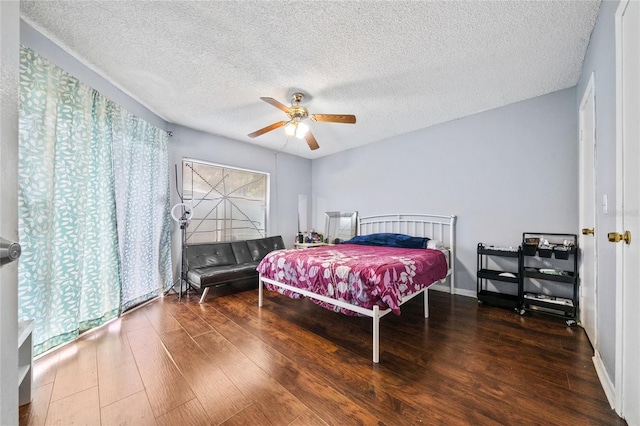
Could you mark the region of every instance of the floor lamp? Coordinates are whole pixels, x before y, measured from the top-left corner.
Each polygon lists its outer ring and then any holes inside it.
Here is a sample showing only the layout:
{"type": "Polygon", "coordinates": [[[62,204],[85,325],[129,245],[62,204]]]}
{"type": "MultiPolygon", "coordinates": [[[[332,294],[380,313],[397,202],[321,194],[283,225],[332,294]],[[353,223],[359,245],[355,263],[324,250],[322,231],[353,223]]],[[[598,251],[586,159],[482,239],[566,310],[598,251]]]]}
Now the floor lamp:
{"type": "MultiPolygon", "coordinates": [[[[193,209],[189,204],[183,203],[177,203],[171,210],[171,218],[179,224],[181,231],[181,251],[180,274],[178,280],[180,284],[179,299],[180,301],[183,294],[183,285],[184,283],[185,292],[188,291],[189,284],[186,278],[187,264],[187,251],[188,247],[186,243],[186,231],[193,213],[193,209]]],[[[172,287],[175,287],[175,283],[172,287]]]]}

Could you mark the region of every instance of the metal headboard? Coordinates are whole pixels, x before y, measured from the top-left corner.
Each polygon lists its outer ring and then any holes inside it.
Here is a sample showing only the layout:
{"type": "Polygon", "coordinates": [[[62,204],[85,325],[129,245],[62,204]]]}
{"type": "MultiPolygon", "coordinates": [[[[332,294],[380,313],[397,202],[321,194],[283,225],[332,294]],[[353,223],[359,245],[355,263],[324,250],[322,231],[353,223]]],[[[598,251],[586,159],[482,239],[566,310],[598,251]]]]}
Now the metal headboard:
{"type": "Polygon", "coordinates": [[[383,215],[377,215],[358,217],[358,235],[366,235],[376,233],[400,233],[418,237],[426,237],[436,240],[441,241],[450,252],[450,293],[454,294],[455,282],[455,235],[456,215],[410,214],[385,214],[383,215]]]}

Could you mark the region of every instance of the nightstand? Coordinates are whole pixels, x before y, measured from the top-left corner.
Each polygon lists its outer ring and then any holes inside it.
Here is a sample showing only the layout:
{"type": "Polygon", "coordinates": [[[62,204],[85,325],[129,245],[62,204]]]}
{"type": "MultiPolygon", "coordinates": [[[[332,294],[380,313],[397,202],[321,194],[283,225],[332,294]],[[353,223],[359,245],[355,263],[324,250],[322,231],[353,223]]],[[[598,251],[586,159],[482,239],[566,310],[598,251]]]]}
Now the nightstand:
{"type": "Polygon", "coordinates": [[[296,243],[298,242],[294,243],[294,247],[297,249],[312,248],[317,247],[330,245],[330,244],[322,242],[314,243],[296,243]]]}

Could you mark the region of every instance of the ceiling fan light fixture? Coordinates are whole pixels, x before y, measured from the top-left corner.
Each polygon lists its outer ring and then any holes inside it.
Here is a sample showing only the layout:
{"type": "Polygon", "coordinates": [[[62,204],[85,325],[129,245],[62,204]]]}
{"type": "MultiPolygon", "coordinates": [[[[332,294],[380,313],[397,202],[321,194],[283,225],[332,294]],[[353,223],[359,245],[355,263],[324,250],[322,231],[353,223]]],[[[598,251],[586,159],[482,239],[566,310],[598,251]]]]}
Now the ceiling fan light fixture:
{"type": "Polygon", "coordinates": [[[294,136],[295,134],[296,129],[297,125],[292,121],[285,125],[284,129],[287,136],[294,136]]]}
{"type": "Polygon", "coordinates": [[[285,127],[285,133],[289,136],[294,136],[300,139],[304,138],[309,129],[309,127],[304,123],[297,121],[290,121],[285,127]]]}
{"type": "Polygon", "coordinates": [[[302,139],[304,138],[309,129],[309,128],[305,123],[299,122],[296,128],[295,135],[297,138],[302,139]]]}

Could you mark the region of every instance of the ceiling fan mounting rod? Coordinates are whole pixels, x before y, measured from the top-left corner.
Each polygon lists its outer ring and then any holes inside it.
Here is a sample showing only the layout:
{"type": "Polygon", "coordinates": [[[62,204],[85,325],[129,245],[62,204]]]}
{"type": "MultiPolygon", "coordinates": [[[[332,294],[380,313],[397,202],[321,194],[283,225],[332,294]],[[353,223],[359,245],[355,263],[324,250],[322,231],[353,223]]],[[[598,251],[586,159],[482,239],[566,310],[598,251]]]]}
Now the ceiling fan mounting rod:
{"type": "Polygon", "coordinates": [[[286,114],[293,120],[300,121],[305,119],[309,116],[307,108],[299,105],[299,104],[304,98],[304,94],[297,92],[292,95],[291,101],[292,105],[289,113],[286,114]]]}
{"type": "Polygon", "coordinates": [[[298,105],[304,98],[304,95],[301,93],[297,92],[293,94],[291,99],[292,105],[294,104],[298,105]]]}
{"type": "Polygon", "coordinates": [[[291,112],[287,115],[292,119],[296,119],[299,121],[308,118],[308,112],[306,108],[297,106],[291,108],[291,112]]]}

